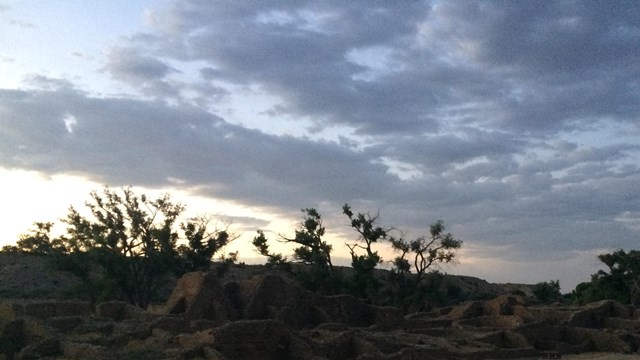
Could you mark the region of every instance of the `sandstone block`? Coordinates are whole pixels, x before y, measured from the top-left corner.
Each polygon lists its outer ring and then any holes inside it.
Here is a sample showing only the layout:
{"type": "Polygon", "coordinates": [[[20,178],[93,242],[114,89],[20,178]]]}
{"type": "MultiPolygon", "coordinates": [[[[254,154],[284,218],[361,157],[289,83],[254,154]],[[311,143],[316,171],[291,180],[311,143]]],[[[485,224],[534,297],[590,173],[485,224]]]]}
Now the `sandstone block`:
{"type": "Polygon", "coordinates": [[[162,317],[153,321],[150,326],[151,329],[160,329],[168,332],[174,335],[190,331],[190,323],[182,317],[162,317]]]}
{"type": "Polygon", "coordinates": [[[96,308],[96,316],[102,318],[107,318],[116,321],[122,321],[128,319],[144,319],[148,317],[148,314],[142,309],[136,307],[126,302],[122,301],[110,301],[98,304],[96,308]]]}
{"type": "Polygon", "coordinates": [[[242,320],[222,325],[217,331],[213,347],[217,350],[224,356],[230,359],[243,360],[256,360],[260,359],[269,360],[285,359],[290,358],[291,335],[290,331],[282,322],[274,320],[242,320]]]}
{"type": "Polygon", "coordinates": [[[89,316],[92,314],[92,310],[91,306],[89,302],[81,301],[61,301],[55,303],[55,310],[56,316],[89,316]]]}
{"type": "Polygon", "coordinates": [[[32,302],[25,304],[24,309],[24,316],[30,316],[42,319],[50,318],[51,317],[56,316],[56,303],[53,301],[40,301],[36,302],[32,302]]]}

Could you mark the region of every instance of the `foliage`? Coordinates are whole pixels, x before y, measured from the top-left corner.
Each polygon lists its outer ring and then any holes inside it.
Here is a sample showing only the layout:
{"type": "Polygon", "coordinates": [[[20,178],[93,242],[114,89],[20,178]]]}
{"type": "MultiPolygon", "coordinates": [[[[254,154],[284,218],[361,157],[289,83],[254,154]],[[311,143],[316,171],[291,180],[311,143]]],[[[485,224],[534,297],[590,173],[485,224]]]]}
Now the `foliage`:
{"type": "Polygon", "coordinates": [[[401,237],[397,238],[389,238],[393,248],[402,254],[393,261],[395,271],[402,274],[406,274],[410,272],[412,267],[416,274],[416,281],[420,282],[429,268],[436,263],[449,263],[455,259],[456,251],[462,247],[462,241],[454,239],[450,233],[444,233],[445,229],[443,221],[439,220],[430,226],[430,237],[420,237],[412,241],[407,241],[401,237]],[[408,254],[413,254],[413,264],[407,258],[408,254]]]}
{"type": "Polygon", "coordinates": [[[357,296],[371,298],[375,296],[379,287],[379,283],[375,276],[374,271],[378,264],[383,262],[377,251],[372,250],[372,244],[377,242],[386,238],[388,230],[376,225],[378,218],[378,213],[374,216],[362,213],[354,214],[349,205],[345,204],[342,209],[344,214],[349,218],[351,227],[355,229],[359,235],[359,241],[364,241],[364,246],[358,243],[350,244],[346,244],[350,251],[352,261],[353,277],[351,281],[352,293],[357,296]],[[360,249],[365,251],[364,255],[357,254],[356,249],[360,249]]]}
{"type": "MultiPolygon", "coordinates": [[[[55,238],[51,236],[52,223],[35,223],[35,228],[20,237],[15,246],[5,246],[2,251],[27,253],[50,256],[59,268],[65,269],[79,276],[83,285],[82,292],[94,302],[111,299],[121,299],[145,308],[168,277],[195,270],[213,270],[221,274],[237,261],[238,253],[223,255],[214,270],[211,265],[213,257],[235,238],[225,227],[211,226],[212,218],[203,216],[192,218],[179,224],[179,219],[185,209],[185,205],[173,203],[168,194],[152,200],[143,195],[136,195],[131,188],[124,188],[121,193],[107,188],[100,193],[93,191],[87,204],[87,216],[71,207],[63,221],[67,226],[65,235],[55,238]]],[[[441,220],[431,225],[429,237],[421,237],[411,241],[389,235],[392,229],[378,226],[378,214],[356,213],[346,203],[341,209],[348,218],[350,226],[360,235],[355,242],[346,244],[351,254],[352,276],[347,276],[334,270],[331,258],[332,246],[324,240],[325,230],[321,215],[313,208],[302,209],[304,216],[292,237],[280,236],[279,241],[293,245],[292,261],[282,254],[272,253],[264,232],[259,229],[252,243],[259,253],[267,258],[267,266],[294,273],[298,281],[308,289],[330,294],[346,291],[376,303],[423,309],[427,296],[431,301],[460,296],[461,289],[445,282],[437,272],[427,278],[427,271],[435,264],[452,262],[463,241],[454,239],[450,233],[446,233],[441,220]],[[375,269],[383,260],[374,245],[387,240],[400,255],[395,258],[389,282],[383,284],[375,269]],[[294,262],[306,265],[302,267],[293,267],[294,262]]]]}
{"type": "Polygon", "coordinates": [[[420,311],[425,307],[425,299],[437,303],[443,303],[445,298],[457,297],[461,296],[461,288],[447,283],[439,272],[435,271],[429,275],[428,270],[435,264],[452,262],[455,258],[455,251],[462,246],[462,240],[455,240],[450,233],[444,233],[445,229],[443,221],[438,221],[430,226],[430,237],[420,237],[412,241],[406,240],[402,236],[396,237],[392,236],[388,238],[393,249],[401,254],[392,261],[393,267],[389,276],[392,286],[388,292],[394,304],[407,310],[420,311]]]}
{"type": "Polygon", "coordinates": [[[557,281],[540,282],[534,285],[532,291],[537,301],[541,303],[548,304],[558,301],[562,299],[562,295],[560,292],[560,287],[559,280],[555,280],[557,281]]]}
{"type": "Polygon", "coordinates": [[[451,281],[451,278],[438,270],[434,270],[424,275],[420,282],[416,282],[416,277],[411,275],[404,274],[394,271],[388,272],[388,281],[385,287],[382,288],[381,295],[389,305],[396,306],[402,309],[407,313],[425,311],[429,311],[433,305],[438,307],[466,300],[470,300],[459,285],[451,281]]]}
{"type": "Polygon", "coordinates": [[[623,303],[636,305],[640,303],[640,251],[634,250],[627,252],[621,249],[609,254],[602,254],[598,256],[599,260],[603,262],[608,268],[608,272],[601,270],[591,276],[591,281],[579,284],[572,293],[571,296],[575,303],[581,304],[604,299],[611,299],[623,303]]]}
{"type": "Polygon", "coordinates": [[[311,265],[315,267],[329,275],[334,275],[333,266],[331,260],[330,254],[332,250],[332,246],[326,242],[321,240],[325,233],[325,229],[322,223],[320,214],[313,208],[308,208],[302,210],[306,215],[300,227],[296,229],[294,238],[289,238],[283,237],[284,241],[298,245],[294,250],[294,258],[302,263],[311,265]]]}
{"type": "MultiPolygon", "coordinates": [[[[187,243],[178,246],[177,250],[179,259],[178,272],[182,273],[197,270],[205,270],[209,269],[213,256],[230,242],[236,238],[229,233],[226,226],[222,231],[216,226],[212,231],[210,224],[212,219],[210,217],[200,216],[201,217],[192,218],[189,222],[180,224],[182,230],[187,243]]],[[[229,254],[234,263],[237,259],[237,254],[233,255],[229,254]]],[[[228,260],[223,258],[221,260],[228,260]]]]}
{"type": "MultiPolygon", "coordinates": [[[[315,290],[327,293],[334,293],[339,287],[331,259],[332,246],[322,239],[325,233],[325,229],[322,223],[321,215],[313,208],[301,209],[305,216],[303,220],[295,231],[294,238],[281,237],[281,241],[295,246],[293,256],[294,260],[303,264],[309,265],[309,269],[297,273],[298,280],[302,285],[311,290],[315,290]]],[[[269,259],[267,265],[289,271],[292,266],[282,254],[271,253],[263,231],[258,231],[258,235],[253,239],[252,243],[259,253],[269,259]]]]}
{"type": "Polygon", "coordinates": [[[287,271],[291,271],[291,264],[287,261],[287,257],[280,254],[271,253],[269,250],[268,241],[263,231],[261,230],[257,230],[258,235],[254,237],[252,243],[256,248],[261,255],[267,257],[267,261],[266,266],[287,271]]]}
{"type": "Polygon", "coordinates": [[[51,239],[51,231],[54,224],[51,222],[37,222],[33,224],[36,226],[27,233],[20,236],[15,245],[7,245],[2,248],[2,251],[7,252],[15,252],[30,253],[36,255],[50,255],[64,250],[64,243],[59,239],[51,239]]]}
{"type": "Polygon", "coordinates": [[[52,255],[58,266],[74,273],[83,280],[86,293],[92,301],[116,298],[122,298],[135,305],[145,308],[168,276],[209,267],[214,253],[234,239],[226,230],[208,231],[209,219],[203,217],[192,219],[178,226],[177,220],[186,208],[182,205],[173,203],[168,194],[151,201],[144,195],[137,196],[130,187],[122,189],[122,195],[105,187],[101,195],[95,191],[91,192],[91,200],[85,203],[91,216],[87,218],[74,208],[70,207],[66,218],[61,220],[68,225],[66,234],[53,240],[50,235],[51,223],[36,223],[36,229],[29,234],[22,236],[13,250],[35,254],[52,255]],[[181,235],[180,228],[188,245],[178,245],[181,235]]]}

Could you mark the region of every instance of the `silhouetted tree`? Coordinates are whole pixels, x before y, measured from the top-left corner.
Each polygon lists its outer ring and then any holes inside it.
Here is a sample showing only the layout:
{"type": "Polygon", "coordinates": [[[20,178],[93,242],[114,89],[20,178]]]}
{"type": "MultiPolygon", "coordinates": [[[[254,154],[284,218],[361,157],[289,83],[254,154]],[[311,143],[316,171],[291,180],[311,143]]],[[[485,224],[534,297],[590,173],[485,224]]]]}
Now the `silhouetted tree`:
{"type": "Polygon", "coordinates": [[[206,269],[210,266],[213,254],[234,239],[226,230],[208,230],[209,219],[204,217],[194,218],[178,226],[178,219],[185,209],[185,205],[173,203],[168,194],[152,200],[143,195],[137,196],[131,188],[123,188],[121,194],[106,187],[101,193],[91,192],[91,200],[85,203],[90,213],[89,218],[70,206],[66,219],[61,220],[68,225],[66,234],[53,240],[50,235],[52,223],[36,223],[36,229],[18,240],[16,250],[34,254],[54,255],[59,266],[76,274],[83,280],[88,295],[92,301],[111,298],[123,298],[133,304],[145,308],[169,275],[200,269],[206,269]],[[183,238],[188,244],[178,245],[183,238]]]}
{"type": "MultiPolygon", "coordinates": [[[[231,235],[228,231],[228,225],[221,229],[217,226],[211,227],[211,217],[205,216],[191,218],[188,222],[180,224],[187,244],[178,245],[177,251],[179,259],[179,265],[177,270],[182,273],[189,271],[200,270],[207,270],[211,265],[213,256],[230,242],[238,237],[234,235],[231,235]]],[[[229,257],[234,258],[232,252],[229,257]]],[[[237,258],[237,253],[234,257],[237,258]]]]}
{"type": "Polygon", "coordinates": [[[261,255],[267,257],[267,262],[266,266],[284,270],[289,272],[291,269],[291,264],[287,261],[287,257],[280,254],[270,253],[269,248],[268,241],[263,231],[261,230],[257,230],[258,235],[253,238],[252,243],[256,248],[261,255]]]}
{"type": "MultiPolygon", "coordinates": [[[[279,241],[293,245],[293,258],[295,262],[309,265],[306,269],[296,273],[296,277],[302,285],[311,290],[316,290],[327,293],[334,293],[339,286],[336,282],[336,277],[331,259],[332,246],[321,239],[325,232],[320,214],[313,208],[301,209],[305,216],[303,220],[295,231],[294,237],[291,238],[281,235],[279,241]]],[[[264,232],[258,230],[258,236],[254,237],[253,244],[261,255],[268,256],[268,265],[278,267],[285,270],[291,270],[291,265],[283,254],[274,254],[270,252],[264,232]]]]}
{"type": "Polygon", "coordinates": [[[299,245],[294,250],[294,258],[300,262],[311,265],[330,276],[334,273],[330,254],[332,250],[332,246],[321,239],[325,232],[325,227],[323,226],[320,214],[313,208],[308,208],[302,210],[306,215],[299,228],[295,230],[295,236],[292,238],[282,237],[285,242],[299,245]]]}
{"type": "Polygon", "coordinates": [[[34,228],[27,233],[20,235],[15,245],[7,245],[2,248],[2,251],[7,252],[15,252],[28,253],[36,255],[51,255],[55,253],[64,252],[65,250],[63,241],[61,239],[51,237],[51,231],[54,223],[50,222],[34,222],[34,228]]]}
{"type": "Polygon", "coordinates": [[[349,218],[351,227],[354,228],[359,235],[358,241],[365,243],[361,246],[360,243],[344,244],[349,248],[352,261],[353,275],[352,283],[354,295],[372,298],[375,296],[379,287],[379,283],[375,276],[374,271],[377,266],[382,260],[377,251],[373,250],[372,245],[386,238],[388,230],[376,225],[378,218],[378,214],[373,216],[369,214],[360,213],[354,214],[350,206],[346,203],[342,209],[344,214],[349,218]],[[357,253],[356,249],[364,250],[366,254],[362,255],[357,253]]]}
{"type": "Polygon", "coordinates": [[[412,267],[416,274],[416,281],[419,282],[423,278],[426,271],[433,265],[439,263],[448,263],[454,260],[456,255],[456,251],[462,247],[463,242],[454,238],[450,233],[445,233],[445,227],[443,221],[439,220],[430,226],[430,237],[420,237],[412,241],[408,241],[402,238],[391,238],[390,241],[395,250],[401,252],[401,255],[394,260],[394,264],[397,271],[401,273],[408,273],[412,267]],[[406,258],[410,253],[413,257],[412,261],[406,258]]]}

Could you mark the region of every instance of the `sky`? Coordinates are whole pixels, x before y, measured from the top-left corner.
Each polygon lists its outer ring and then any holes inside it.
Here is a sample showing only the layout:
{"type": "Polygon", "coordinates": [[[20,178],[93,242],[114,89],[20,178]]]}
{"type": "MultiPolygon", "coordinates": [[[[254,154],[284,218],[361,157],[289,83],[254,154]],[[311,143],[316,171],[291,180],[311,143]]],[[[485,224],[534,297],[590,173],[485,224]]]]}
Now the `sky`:
{"type": "MultiPolygon", "coordinates": [[[[35,222],[63,218],[70,204],[80,208],[92,190],[128,186],[152,194],[170,193],[175,200],[186,204],[191,214],[212,213],[242,236],[234,245],[242,260],[259,257],[248,244],[258,228],[275,234],[291,234],[302,215],[300,209],[312,207],[321,212],[335,256],[348,264],[346,243],[357,240],[340,208],[348,202],[356,212],[379,214],[380,225],[394,227],[411,239],[428,234],[429,224],[443,219],[448,231],[465,242],[455,266],[442,267],[442,271],[481,277],[489,281],[534,283],[558,279],[565,293],[602,267],[596,255],[618,249],[637,249],[640,238],[640,3],[633,1],[247,1],[148,0],[80,1],[0,0],[0,195],[2,199],[0,244],[11,244],[35,222]]],[[[384,243],[377,247],[387,261],[394,256],[384,243]]]]}

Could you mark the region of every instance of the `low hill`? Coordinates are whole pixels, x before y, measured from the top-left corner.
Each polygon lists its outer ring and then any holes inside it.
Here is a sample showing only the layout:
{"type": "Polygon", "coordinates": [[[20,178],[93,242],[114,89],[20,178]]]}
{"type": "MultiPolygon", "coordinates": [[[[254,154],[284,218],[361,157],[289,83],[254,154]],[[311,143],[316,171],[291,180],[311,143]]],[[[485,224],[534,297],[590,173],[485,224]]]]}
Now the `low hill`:
{"type": "MultiPolygon", "coordinates": [[[[81,287],[81,280],[76,276],[68,272],[56,269],[46,257],[33,255],[0,252],[0,298],[33,299],[75,299],[82,298],[81,287]]],[[[471,299],[488,299],[501,295],[517,293],[531,296],[532,285],[522,284],[494,284],[475,277],[435,273],[428,276],[427,280],[437,284],[445,292],[444,297],[438,305],[445,305],[471,299]]],[[[273,271],[262,265],[243,265],[234,265],[227,269],[224,278],[228,280],[243,279],[273,271]]],[[[162,302],[166,300],[178,279],[169,279],[165,287],[158,296],[155,302],[162,302]]],[[[377,274],[380,279],[386,279],[390,271],[384,270],[378,270],[377,274]]],[[[337,270],[347,275],[352,269],[342,266],[337,270]]]]}

